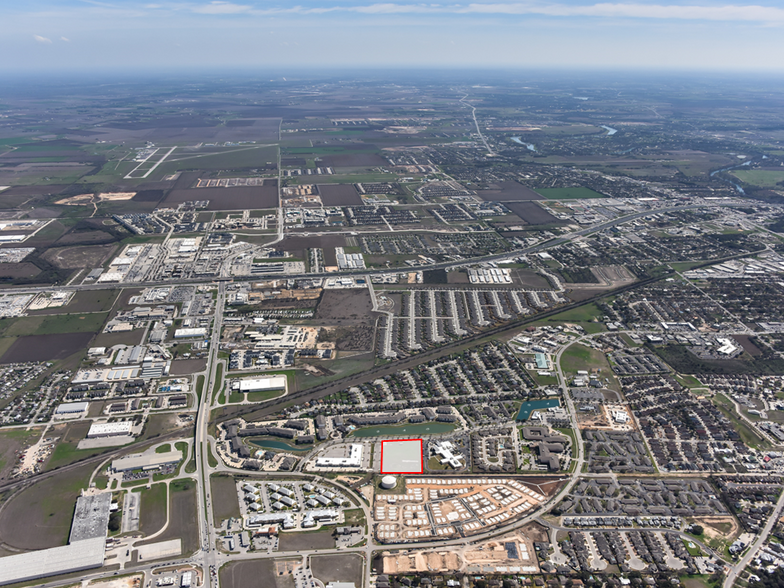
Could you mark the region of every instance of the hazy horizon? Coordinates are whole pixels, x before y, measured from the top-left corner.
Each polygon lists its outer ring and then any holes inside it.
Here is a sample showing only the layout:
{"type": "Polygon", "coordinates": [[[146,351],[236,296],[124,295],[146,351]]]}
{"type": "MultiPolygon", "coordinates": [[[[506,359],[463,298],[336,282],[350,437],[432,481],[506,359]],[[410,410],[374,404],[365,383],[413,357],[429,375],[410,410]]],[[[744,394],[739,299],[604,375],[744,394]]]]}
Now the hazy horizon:
{"type": "Polygon", "coordinates": [[[0,8],[3,31],[0,47],[6,57],[0,71],[32,74],[56,71],[155,71],[239,69],[398,68],[535,68],[668,71],[784,71],[784,8],[756,3],[686,0],[599,2],[565,0],[558,2],[476,2],[452,4],[393,2],[317,2],[307,0],[295,6],[272,2],[101,2],[88,0],[56,2],[36,1],[0,8]]]}

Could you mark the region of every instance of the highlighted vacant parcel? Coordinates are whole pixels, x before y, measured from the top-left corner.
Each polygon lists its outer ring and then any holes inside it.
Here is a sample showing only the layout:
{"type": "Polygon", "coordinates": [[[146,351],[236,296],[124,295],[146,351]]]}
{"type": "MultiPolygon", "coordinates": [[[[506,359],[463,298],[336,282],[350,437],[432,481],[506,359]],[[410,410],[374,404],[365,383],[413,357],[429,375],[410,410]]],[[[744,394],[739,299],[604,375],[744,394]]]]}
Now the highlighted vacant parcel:
{"type": "Polygon", "coordinates": [[[408,440],[381,441],[381,474],[400,474],[423,473],[423,458],[422,439],[406,439],[408,440]]]}

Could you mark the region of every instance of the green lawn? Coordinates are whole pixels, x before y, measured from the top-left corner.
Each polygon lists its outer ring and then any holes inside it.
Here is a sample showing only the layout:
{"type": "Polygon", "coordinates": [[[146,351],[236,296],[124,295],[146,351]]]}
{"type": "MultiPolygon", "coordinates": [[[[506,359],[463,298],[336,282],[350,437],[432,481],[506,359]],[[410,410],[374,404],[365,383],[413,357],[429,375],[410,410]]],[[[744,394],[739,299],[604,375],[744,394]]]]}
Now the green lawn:
{"type": "Polygon", "coordinates": [[[159,454],[164,453],[170,452],[171,450],[171,444],[167,443],[156,447],[155,452],[159,454]]]}
{"type": "Polygon", "coordinates": [[[9,319],[3,319],[0,323],[0,333],[5,337],[10,337],[32,335],[41,335],[83,332],[95,332],[100,331],[108,316],[107,312],[83,313],[31,316],[9,319]]]}
{"type": "Polygon", "coordinates": [[[784,171],[772,170],[735,170],[730,173],[743,182],[749,184],[764,188],[771,188],[776,187],[779,183],[784,182],[784,171]]]}
{"type": "Polygon", "coordinates": [[[723,414],[732,421],[734,427],[737,431],[745,444],[754,448],[765,448],[770,444],[754,431],[752,427],[748,425],[739,417],[731,400],[722,394],[716,394],[713,399],[714,402],[723,414]]]}

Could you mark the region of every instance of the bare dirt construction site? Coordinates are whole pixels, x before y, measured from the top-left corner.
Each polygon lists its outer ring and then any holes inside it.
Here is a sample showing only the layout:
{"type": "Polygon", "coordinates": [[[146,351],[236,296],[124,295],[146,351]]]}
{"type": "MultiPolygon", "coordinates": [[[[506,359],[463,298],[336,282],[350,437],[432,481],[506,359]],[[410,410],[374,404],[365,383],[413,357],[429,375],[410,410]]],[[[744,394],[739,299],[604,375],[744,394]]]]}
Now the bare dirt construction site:
{"type": "Polygon", "coordinates": [[[343,555],[320,555],[311,556],[310,561],[310,567],[314,577],[322,581],[325,585],[330,582],[352,582],[359,587],[362,582],[363,558],[356,554],[347,554],[343,555]]]}
{"type": "Polygon", "coordinates": [[[75,353],[75,350],[83,350],[95,334],[90,332],[72,333],[41,335],[35,335],[20,337],[14,341],[0,359],[0,363],[15,363],[35,361],[46,361],[66,358],[75,353]]]}
{"type": "Polygon", "coordinates": [[[49,249],[42,257],[59,268],[68,269],[95,267],[101,266],[116,249],[116,245],[110,244],[105,245],[83,246],[56,248],[49,249]]]}
{"type": "Polygon", "coordinates": [[[353,184],[318,184],[318,190],[322,201],[325,206],[362,205],[362,200],[359,194],[353,184]]]}
{"type": "Polygon", "coordinates": [[[512,522],[546,500],[547,492],[541,493],[541,487],[516,478],[487,478],[473,477],[441,478],[406,477],[406,494],[387,494],[380,492],[375,493],[374,508],[375,534],[379,541],[389,543],[429,540],[433,537],[446,538],[476,534],[490,527],[512,522]]]}
{"type": "Polygon", "coordinates": [[[491,185],[485,190],[479,190],[478,194],[484,201],[497,201],[502,202],[543,200],[542,196],[537,193],[533,190],[514,181],[508,181],[491,185]]]}
{"type": "Polygon", "coordinates": [[[382,556],[382,567],[385,574],[433,573],[446,572],[483,573],[523,573],[532,574],[540,572],[533,543],[548,541],[546,530],[536,524],[530,524],[502,538],[475,544],[451,547],[449,551],[438,550],[409,553],[404,552],[395,554],[387,552],[382,556]]]}
{"type": "Polygon", "coordinates": [[[316,310],[315,319],[323,320],[336,325],[364,325],[375,322],[375,314],[372,310],[372,302],[368,289],[330,289],[323,292],[322,298],[316,310]]]}
{"type": "Polygon", "coordinates": [[[266,184],[262,186],[255,186],[231,187],[180,189],[171,190],[161,204],[161,206],[175,207],[179,204],[189,201],[209,201],[208,210],[248,210],[278,207],[278,194],[277,185],[266,184]]]}

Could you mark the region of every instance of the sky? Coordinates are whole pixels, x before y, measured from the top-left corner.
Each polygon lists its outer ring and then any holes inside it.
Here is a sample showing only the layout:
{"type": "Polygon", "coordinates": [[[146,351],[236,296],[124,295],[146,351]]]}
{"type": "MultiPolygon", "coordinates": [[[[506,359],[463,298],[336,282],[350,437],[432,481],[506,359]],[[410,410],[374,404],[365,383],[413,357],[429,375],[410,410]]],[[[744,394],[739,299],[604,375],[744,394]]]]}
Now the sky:
{"type": "Polygon", "coordinates": [[[592,0],[498,0],[476,1],[450,0],[421,3],[410,1],[314,0],[216,0],[139,2],[131,0],[25,0],[24,2],[0,1],[0,71],[26,73],[59,71],[112,72],[208,70],[235,69],[259,72],[305,68],[504,68],[747,71],[784,71],[784,2],[767,0],[592,0]]]}

